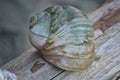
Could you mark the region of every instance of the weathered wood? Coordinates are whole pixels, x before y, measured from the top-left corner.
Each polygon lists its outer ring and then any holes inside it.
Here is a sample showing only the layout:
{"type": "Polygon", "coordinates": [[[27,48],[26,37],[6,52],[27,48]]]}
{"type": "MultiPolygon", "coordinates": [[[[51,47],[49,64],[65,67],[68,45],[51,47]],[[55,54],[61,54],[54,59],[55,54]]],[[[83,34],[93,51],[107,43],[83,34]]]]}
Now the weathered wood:
{"type": "MultiPolygon", "coordinates": [[[[111,27],[107,27],[103,33],[103,31],[100,27],[100,29],[98,29],[99,27],[98,25],[93,27],[97,27],[96,31],[95,29],[96,47],[96,56],[95,60],[91,66],[88,69],[77,72],[65,71],[54,66],[48,63],[41,58],[36,49],[33,48],[28,50],[19,56],[8,63],[1,68],[9,70],[14,73],[17,74],[18,78],[18,80],[107,80],[112,79],[113,76],[119,71],[120,71],[120,21],[116,21],[118,22],[111,23],[113,24],[109,26],[111,27]]],[[[112,12],[113,13],[116,14],[118,9],[120,8],[120,0],[115,0],[110,3],[106,5],[105,5],[94,12],[92,14],[88,15],[89,18],[93,24],[98,23],[96,24],[101,24],[101,18],[106,15],[112,12]],[[115,10],[115,13],[114,12],[115,10]]],[[[111,18],[109,19],[113,19],[115,18],[110,16],[111,18]]],[[[107,21],[109,20],[108,18],[107,21]]],[[[117,20],[119,20],[118,18],[117,20]]]]}
{"type": "Polygon", "coordinates": [[[113,76],[111,80],[120,80],[120,71],[118,72],[113,76]]]}
{"type": "Polygon", "coordinates": [[[98,28],[98,27],[103,31],[104,31],[108,28],[115,24],[116,23],[120,21],[120,8],[118,8],[118,9],[114,11],[115,10],[112,10],[107,14],[102,17],[96,22],[95,22],[93,26],[95,27],[93,28],[98,28]]]}
{"type": "Polygon", "coordinates": [[[111,79],[112,80],[120,80],[120,71],[116,73],[111,79]]]}
{"type": "Polygon", "coordinates": [[[102,36],[103,32],[99,29],[97,29],[94,31],[95,37],[95,39],[100,38],[98,37],[102,36]]]}
{"type": "Polygon", "coordinates": [[[111,3],[107,4],[106,4],[95,11],[93,13],[89,14],[88,15],[89,20],[90,18],[91,23],[93,23],[95,29],[101,26],[101,25],[103,26],[104,27],[103,28],[107,26],[111,26],[117,22],[120,21],[120,14],[119,16],[120,12],[120,0],[113,0],[111,3]],[[106,26],[104,26],[105,24],[106,23],[106,26]],[[104,22],[104,25],[103,25],[101,24],[103,24],[104,22]],[[111,24],[108,24],[109,23],[111,24]]]}
{"type": "Polygon", "coordinates": [[[21,80],[49,80],[58,74],[61,73],[62,70],[58,68],[54,67],[56,66],[50,65],[50,64],[46,62],[41,58],[40,57],[36,49],[32,48],[33,49],[30,49],[25,52],[24,53],[13,60],[11,61],[7,64],[2,67],[2,69],[6,69],[16,74],[17,76],[18,74],[18,79],[21,80]],[[42,65],[44,63],[45,65],[40,68],[35,72],[32,72],[31,70],[36,62],[37,61],[39,60],[42,65]]]}
{"type": "Polygon", "coordinates": [[[90,67],[86,70],[79,72],[72,72],[66,71],[54,79],[55,80],[109,80],[114,74],[120,70],[120,51],[119,53],[120,49],[120,37],[119,39],[120,35],[120,23],[119,23],[106,30],[105,33],[106,34],[104,34],[95,41],[99,41],[96,44],[96,54],[97,58],[94,62],[91,67],[90,67]],[[118,31],[113,35],[111,35],[116,29],[118,31]],[[107,42],[103,43],[104,41],[101,40],[104,39],[106,39],[104,40],[107,42]],[[114,30],[111,32],[109,31],[114,30]],[[103,44],[100,44],[101,43],[103,44]]]}

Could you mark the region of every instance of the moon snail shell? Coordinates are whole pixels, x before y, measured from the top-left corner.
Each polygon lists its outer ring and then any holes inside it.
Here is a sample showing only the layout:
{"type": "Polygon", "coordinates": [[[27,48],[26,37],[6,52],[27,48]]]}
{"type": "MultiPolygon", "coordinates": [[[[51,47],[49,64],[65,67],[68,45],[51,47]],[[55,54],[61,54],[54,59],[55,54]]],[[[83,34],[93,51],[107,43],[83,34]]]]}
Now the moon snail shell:
{"type": "Polygon", "coordinates": [[[65,69],[63,70],[78,71],[88,68],[92,63],[94,59],[95,51],[95,47],[94,32],[93,28],[87,17],[78,9],[71,6],[65,5],[61,6],[57,5],[53,6],[52,6],[38,13],[31,17],[30,22],[30,40],[33,46],[38,49],[38,50],[44,59],[49,62],[55,65],[60,68],[65,69]]]}

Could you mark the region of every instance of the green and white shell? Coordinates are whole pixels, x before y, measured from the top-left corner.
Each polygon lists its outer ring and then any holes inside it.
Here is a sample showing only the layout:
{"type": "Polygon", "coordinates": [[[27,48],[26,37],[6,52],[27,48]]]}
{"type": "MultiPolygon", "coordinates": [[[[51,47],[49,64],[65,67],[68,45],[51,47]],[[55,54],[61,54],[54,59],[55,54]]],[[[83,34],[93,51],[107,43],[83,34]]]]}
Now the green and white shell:
{"type": "Polygon", "coordinates": [[[36,47],[44,59],[49,62],[65,70],[77,71],[87,68],[93,62],[94,58],[95,44],[94,37],[94,33],[93,28],[91,24],[85,15],[78,9],[71,6],[63,5],[65,6],[53,6],[48,8],[43,11],[36,14],[31,18],[30,23],[30,40],[33,46],[36,47]]]}

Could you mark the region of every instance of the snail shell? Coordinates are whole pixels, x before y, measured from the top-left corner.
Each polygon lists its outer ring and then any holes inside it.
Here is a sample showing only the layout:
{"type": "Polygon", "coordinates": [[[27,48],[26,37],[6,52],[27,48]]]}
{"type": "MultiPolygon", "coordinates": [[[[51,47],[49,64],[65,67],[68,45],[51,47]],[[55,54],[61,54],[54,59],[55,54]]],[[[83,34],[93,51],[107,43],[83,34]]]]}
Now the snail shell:
{"type": "Polygon", "coordinates": [[[71,6],[66,5],[62,6],[56,6],[58,5],[47,8],[43,11],[36,14],[32,17],[31,16],[30,25],[30,40],[33,46],[36,47],[44,59],[49,62],[65,70],[77,71],[87,68],[93,62],[94,58],[95,45],[94,36],[94,32],[91,24],[85,15],[78,9],[71,6]]]}

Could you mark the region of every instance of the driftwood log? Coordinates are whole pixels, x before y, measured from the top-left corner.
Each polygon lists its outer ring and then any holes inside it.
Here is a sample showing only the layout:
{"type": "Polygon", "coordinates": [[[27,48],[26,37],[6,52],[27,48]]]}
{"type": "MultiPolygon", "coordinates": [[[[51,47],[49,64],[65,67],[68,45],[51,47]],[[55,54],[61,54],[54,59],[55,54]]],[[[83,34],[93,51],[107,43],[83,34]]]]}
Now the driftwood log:
{"type": "Polygon", "coordinates": [[[3,66],[2,69],[6,69],[14,73],[18,76],[18,80],[119,80],[120,76],[120,0],[116,0],[104,5],[92,13],[87,15],[89,16],[88,17],[93,24],[94,26],[95,31],[96,47],[96,56],[95,60],[91,66],[88,69],[77,72],[66,71],[56,67],[45,61],[41,58],[39,54],[35,48],[30,49],[26,51],[16,58],[12,60],[3,66]]]}

